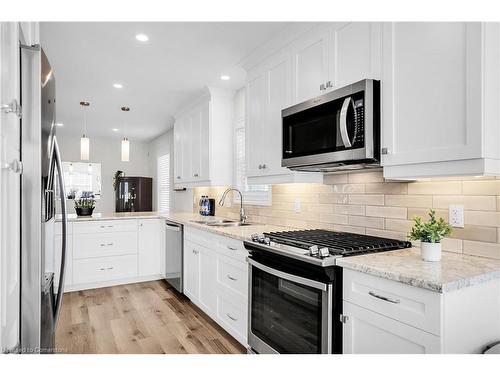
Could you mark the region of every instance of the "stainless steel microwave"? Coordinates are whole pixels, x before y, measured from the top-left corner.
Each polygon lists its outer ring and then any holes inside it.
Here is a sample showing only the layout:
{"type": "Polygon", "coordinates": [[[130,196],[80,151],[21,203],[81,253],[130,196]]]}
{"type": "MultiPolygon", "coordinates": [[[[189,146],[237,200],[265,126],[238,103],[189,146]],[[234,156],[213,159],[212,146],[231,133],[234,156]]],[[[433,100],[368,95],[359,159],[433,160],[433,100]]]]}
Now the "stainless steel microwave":
{"type": "Polygon", "coordinates": [[[321,172],[330,172],[380,167],[380,81],[366,79],[356,83],[340,88],[315,98],[282,110],[282,166],[293,170],[321,172]]]}

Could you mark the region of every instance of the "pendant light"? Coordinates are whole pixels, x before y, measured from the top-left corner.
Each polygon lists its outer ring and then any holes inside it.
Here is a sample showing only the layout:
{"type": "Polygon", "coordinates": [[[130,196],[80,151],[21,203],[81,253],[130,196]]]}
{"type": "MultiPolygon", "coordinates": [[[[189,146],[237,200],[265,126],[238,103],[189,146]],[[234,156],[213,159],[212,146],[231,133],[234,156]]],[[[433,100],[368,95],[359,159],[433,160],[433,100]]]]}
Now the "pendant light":
{"type": "MultiPolygon", "coordinates": [[[[130,145],[128,139],[125,135],[121,143],[121,161],[124,162],[129,162],[130,145]]],[[[121,110],[125,113],[130,111],[130,109],[131,108],[123,106],[125,107],[121,107],[121,110]]]]}
{"type": "Polygon", "coordinates": [[[83,134],[80,140],[80,149],[81,157],[80,155],[81,160],[85,160],[88,161],[89,159],[89,139],[86,135],[87,128],[86,119],[86,108],[89,107],[90,103],[85,101],[81,101],[80,104],[82,108],[83,114],[83,134]]]}

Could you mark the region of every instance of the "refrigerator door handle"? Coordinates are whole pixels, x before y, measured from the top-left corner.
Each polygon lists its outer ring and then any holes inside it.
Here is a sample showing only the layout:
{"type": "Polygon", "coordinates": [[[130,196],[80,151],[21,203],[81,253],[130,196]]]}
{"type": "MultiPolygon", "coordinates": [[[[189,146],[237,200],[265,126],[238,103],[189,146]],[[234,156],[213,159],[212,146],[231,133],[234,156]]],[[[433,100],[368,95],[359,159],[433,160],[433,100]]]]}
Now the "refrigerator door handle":
{"type": "Polygon", "coordinates": [[[53,152],[54,160],[57,171],[61,203],[62,223],[62,235],[61,264],[58,289],[54,311],[54,326],[56,326],[60,311],[64,288],[64,283],[67,242],[67,222],[66,201],[66,197],[64,189],[64,180],[63,178],[60,154],[56,138],[54,136],[53,147],[53,152]]]}

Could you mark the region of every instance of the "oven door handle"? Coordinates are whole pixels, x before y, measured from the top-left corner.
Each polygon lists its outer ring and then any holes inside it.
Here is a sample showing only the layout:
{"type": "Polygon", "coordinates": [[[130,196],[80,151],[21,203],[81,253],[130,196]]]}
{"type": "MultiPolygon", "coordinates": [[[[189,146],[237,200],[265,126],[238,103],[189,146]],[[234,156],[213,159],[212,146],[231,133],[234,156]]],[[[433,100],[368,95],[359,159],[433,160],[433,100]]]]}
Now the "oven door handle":
{"type": "MultiPolygon", "coordinates": [[[[340,129],[341,137],[345,147],[347,148],[351,148],[352,144],[348,133],[347,126],[347,115],[349,108],[349,107],[352,103],[353,109],[354,107],[354,103],[353,98],[349,97],[344,100],[341,110],[340,115],[340,129]]],[[[356,112],[354,109],[354,115],[356,118],[356,112]]]]}
{"type": "Polygon", "coordinates": [[[328,291],[328,285],[324,283],[287,273],[277,270],[262,264],[250,258],[247,258],[247,262],[252,266],[257,268],[265,272],[280,278],[303,285],[307,286],[324,291],[328,291]]]}

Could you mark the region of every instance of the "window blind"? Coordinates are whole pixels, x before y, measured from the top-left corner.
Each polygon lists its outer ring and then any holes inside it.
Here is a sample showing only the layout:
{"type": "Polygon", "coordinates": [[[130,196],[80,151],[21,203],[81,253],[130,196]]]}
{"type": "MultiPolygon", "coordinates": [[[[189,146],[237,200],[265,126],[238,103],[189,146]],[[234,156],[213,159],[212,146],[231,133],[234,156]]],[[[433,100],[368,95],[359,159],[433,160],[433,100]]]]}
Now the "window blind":
{"type": "Polygon", "coordinates": [[[159,212],[165,211],[169,211],[170,207],[170,154],[166,154],[161,156],[157,160],[157,194],[158,200],[157,204],[159,212]]]}

